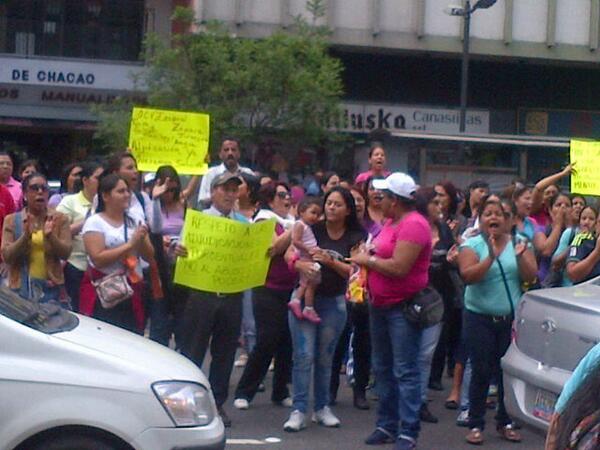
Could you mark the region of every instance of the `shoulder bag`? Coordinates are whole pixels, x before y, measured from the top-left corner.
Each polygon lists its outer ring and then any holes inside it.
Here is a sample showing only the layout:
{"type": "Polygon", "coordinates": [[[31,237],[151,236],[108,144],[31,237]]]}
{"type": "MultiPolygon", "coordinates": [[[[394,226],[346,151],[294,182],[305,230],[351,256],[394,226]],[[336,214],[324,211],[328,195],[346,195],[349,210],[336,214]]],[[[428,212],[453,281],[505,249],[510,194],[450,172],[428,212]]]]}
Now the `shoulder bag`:
{"type": "MultiPolygon", "coordinates": [[[[104,309],[111,309],[126,300],[132,297],[134,292],[129,282],[125,272],[116,272],[105,276],[97,280],[92,280],[92,284],[95,289],[96,295],[101,304],[104,309]]],[[[124,216],[124,238],[126,243],[128,239],[127,232],[127,218],[124,216]]]]}
{"type": "Polygon", "coordinates": [[[414,325],[421,329],[424,329],[433,326],[441,321],[444,313],[444,304],[441,296],[432,286],[428,286],[403,303],[405,318],[414,325]]]}

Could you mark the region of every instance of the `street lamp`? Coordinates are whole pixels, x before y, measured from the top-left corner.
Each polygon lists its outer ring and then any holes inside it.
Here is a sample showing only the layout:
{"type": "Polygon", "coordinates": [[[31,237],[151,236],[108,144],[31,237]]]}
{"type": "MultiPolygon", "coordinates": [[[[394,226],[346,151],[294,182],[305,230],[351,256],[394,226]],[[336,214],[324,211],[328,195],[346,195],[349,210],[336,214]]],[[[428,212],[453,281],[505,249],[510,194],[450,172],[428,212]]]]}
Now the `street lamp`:
{"type": "Polygon", "coordinates": [[[460,103],[460,118],[459,129],[460,133],[464,133],[466,126],[466,114],[467,104],[468,82],[469,58],[470,24],[471,14],[478,9],[486,9],[494,5],[497,0],[479,0],[471,7],[471,0],[466,0],[464,6],[450,6],[444,11],[450,15],[463,17],[463,42],[462,61],[461,80],[460,103]]]}

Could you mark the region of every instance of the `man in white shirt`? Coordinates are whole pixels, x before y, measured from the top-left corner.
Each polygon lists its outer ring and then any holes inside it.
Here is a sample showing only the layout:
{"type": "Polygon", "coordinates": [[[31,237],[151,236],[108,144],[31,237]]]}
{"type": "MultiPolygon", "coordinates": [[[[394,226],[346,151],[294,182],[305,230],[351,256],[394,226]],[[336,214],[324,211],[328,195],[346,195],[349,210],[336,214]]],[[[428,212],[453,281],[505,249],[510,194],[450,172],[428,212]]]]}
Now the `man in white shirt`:
{"type": "Polygon", "coordinates": [[[202,178],[198,199],[200,209],[206,208],[210,205],[211,197],[211,186],[214,179],[227,171],[232,174],[238,174],[242,172],[253,174],[251,169],[239,165],[241,154],[238,140],[234,138],[227,138],[223,140],[219,153],[219,157],[222,162],[220,165],[210,168],[206,174],[202,178]]]}

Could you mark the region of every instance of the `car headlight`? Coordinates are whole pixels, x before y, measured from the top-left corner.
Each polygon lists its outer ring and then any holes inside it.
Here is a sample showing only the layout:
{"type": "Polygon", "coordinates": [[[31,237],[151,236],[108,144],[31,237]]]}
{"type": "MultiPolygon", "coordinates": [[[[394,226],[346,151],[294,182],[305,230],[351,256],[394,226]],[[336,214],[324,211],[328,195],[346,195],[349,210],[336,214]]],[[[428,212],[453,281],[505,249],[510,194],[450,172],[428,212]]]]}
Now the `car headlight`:
{"type": "Polygon", "coordinates": [[[203,426],[212,422],[215,416],[215,410],[210,393],[206,388],[198,384],[187,382],[165,381],[152,384],[153,390],[177,427],[203,426]]]}

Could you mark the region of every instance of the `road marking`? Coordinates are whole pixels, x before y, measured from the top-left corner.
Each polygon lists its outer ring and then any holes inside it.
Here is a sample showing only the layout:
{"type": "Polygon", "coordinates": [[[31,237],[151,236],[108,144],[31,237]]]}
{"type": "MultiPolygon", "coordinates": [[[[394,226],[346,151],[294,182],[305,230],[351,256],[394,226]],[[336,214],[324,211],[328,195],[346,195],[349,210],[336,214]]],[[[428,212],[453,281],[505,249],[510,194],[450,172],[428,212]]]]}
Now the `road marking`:
{"type": "Polygon", "coordinates": [[[280,443],[282,439],[275,437],[268,437],[263,440],[255,439],[233,439],[231,438],[226,440],[226,443],[230,445],[265,445],[273,443],[280,443]]]}

